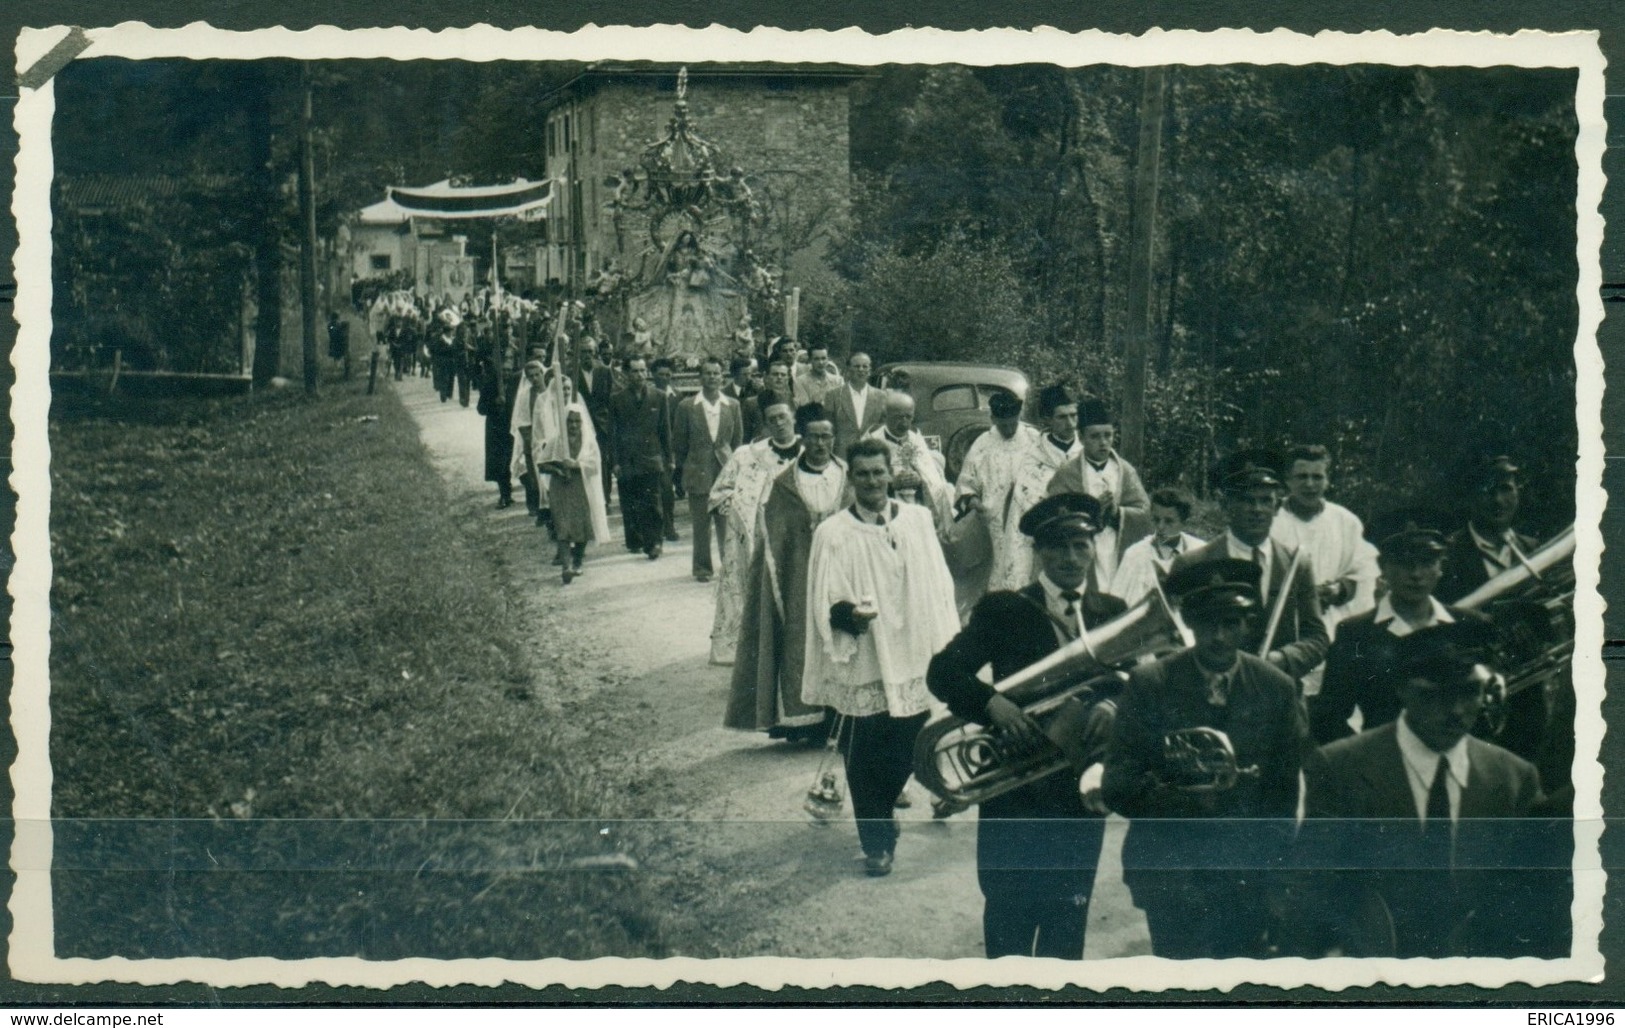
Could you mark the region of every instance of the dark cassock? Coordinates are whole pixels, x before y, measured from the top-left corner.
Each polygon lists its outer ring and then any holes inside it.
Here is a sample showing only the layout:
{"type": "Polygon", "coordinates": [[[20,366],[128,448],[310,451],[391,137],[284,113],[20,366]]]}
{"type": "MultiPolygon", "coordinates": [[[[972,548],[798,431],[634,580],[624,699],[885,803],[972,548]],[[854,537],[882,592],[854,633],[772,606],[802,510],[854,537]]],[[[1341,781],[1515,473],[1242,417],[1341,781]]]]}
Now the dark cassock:
{"type": "Polygon", "coordinates": [[[1494,636],[1489,626],[1479,622],[1457,622],[1420,630],[1401,640],[1398,671],[1403,712],[1397,720],[1322,748],[1322,759],[1309,768],[1305,818],[1297,849],[1306,883],[1300,891],[1327,938],[1344,955],[1416,957],[1483,956],[1561,956],[1568,952],[1572,821],[1548,814],[1535,767],[1507,750],[1469,735],[1492,677],[1480,660],[1494,636]]]}
{"type": "Polygon", "coordinates": [[[809,467],[805,453],[775,477],[761,510],[747,581],[725,724],[727,728],[768,731],[772,734],[823,739],[825,708],[802,702],[802,686],[806,640],[807,571],[813,533],[821,522],[850,503],[844,462],[834,458],[821,471],[809,467]]]}
{"type": "MultiPolygon", "coordinates": [[[[1040,780],[982,802],[978,815],[977,874],[984,901],[984,937],[987,957],[1024,955],[1082,959],[1088,908],[1103,840],[1104,817],[1086,808],[1078,780],[1086,765],[1100,761],[1109,729],[1109,702],[1107,723],[1088,739],[1097,741],[1086,755],[1040,780]]],[[[926,685],[956,716],[985,726],[992,723],[987,707],[998,692],[978,676],[988,666],[995,682],[1001,682],[1125,611],[1124,602],[1104,593],[1059,588],[1045,570],[1034,583],[1016,591],[994,591],[977,602],[964,629],[930,663],[926,685]]],[[[1045,543],[1074,534],[1090,545],[1098,530],[1099,504],[1093,497],[1076,493],[1051,496],[1027,512],[1019,527],[1035,541],[1041,563],[1050,560],[1045,543]]],[[[1085,561],[1075,570],[1086,580],[1090,563],[1085,561]]]]}
{"type": "Polygon", "coordinates": [[[508,507],[512,501],[511,467],[513,458],[513,438],[510,427],[514,400],[521,380],[517,348],[505,344],[505,332],[499,327],[493,330],[479,365],[479,372],[477,412],[485,418],[484,449],[484,480],[495,484],[499,492],[499,507],[508,507]]]}
{"type": "Polygon", "coordinates": [[[1172,573],[1167,583],[1197,641],[1194,647],[1133,671],[1125,687],[1105,763],[1103,795],[1110,808],[1131,820],[1123,850],[1124,880],[1147,919],[1154,954],[1173,958],[1263,957],[1269,954],[1271,909],[1279,896],[1296,816],[1301,761],[1308,733],[1294,679],[1265,661],[1236,649],[1260,609],[1257,566],[1246,561],[1220,559],[1172,573]],[[1220,759],[1225,746],[1234,760],[1220,759]]]}

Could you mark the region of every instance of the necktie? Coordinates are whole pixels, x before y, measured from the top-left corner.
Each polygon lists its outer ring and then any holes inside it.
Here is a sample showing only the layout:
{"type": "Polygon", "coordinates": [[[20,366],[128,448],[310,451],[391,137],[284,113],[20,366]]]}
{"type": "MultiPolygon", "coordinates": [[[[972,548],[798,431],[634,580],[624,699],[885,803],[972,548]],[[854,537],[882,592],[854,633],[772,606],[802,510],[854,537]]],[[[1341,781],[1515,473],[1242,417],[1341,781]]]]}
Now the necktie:
{"type": "Polygon", "coordinates": [[[1070,626],[1075,626],[1077,622],[1078,609],[1077,605],[1081,598],[1081,593],[1075,590],[1062,590],[1059,595],[1067,604],[1064,614],[1064,618],[1070,626]]]}
{"type": "Polygon", "coordinates": [[[1426,821],[1423,827],[1428,869],[1447,870],[1451,867],[1451,851],[1452,825],[1448,785],[1450,772],[1447,757],[1440,755],[1427,800],[1426,821]]]}

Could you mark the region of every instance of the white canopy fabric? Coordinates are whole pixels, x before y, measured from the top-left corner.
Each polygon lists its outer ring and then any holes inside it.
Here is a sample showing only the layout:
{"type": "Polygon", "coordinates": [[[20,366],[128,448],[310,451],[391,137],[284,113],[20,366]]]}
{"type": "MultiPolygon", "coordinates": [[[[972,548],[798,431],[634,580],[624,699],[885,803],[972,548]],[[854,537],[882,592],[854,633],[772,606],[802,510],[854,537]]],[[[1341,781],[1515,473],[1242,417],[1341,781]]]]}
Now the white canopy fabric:
{"type": "Polygon", "coordinates": [[[551,200],[551,182],[519,179],[511,183],[494,186],[454,186],[446,179],[424,187],[390,187],[385,201],[362,210],[362,221],[370,221],[369,212],[376,212],[377,221],[402,220],[413,216],[451,219],[481,219],[503,217],[517,217],[533,220],[546,217],[546,209],[551,200]]]}

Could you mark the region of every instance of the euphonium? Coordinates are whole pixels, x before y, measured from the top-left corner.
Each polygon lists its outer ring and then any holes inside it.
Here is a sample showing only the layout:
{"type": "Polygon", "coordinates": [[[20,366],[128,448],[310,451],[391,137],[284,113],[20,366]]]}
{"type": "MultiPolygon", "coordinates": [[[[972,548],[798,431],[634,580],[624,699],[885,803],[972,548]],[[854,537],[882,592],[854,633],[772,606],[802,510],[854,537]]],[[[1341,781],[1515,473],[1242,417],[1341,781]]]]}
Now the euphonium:
{"type": "MultiPolygon", "coordinates": [[[[1121,683],[1119,670],[1146,656],[1155,657],[1184,647],[1184,641],[1161,590],[1153,590],[1145,599],[1115,619],[1096,628],[1039,661],[993,685],[1042,727],[1073,698],[1090,705],[1105,698],[1104,688],[1121,683]]],[[[914,768],[917,779],[932,792],[955,805],[972,806],[1057,772],[1069,762],[1065,752],[1053,743],[1034,751],[1019,751],[1005,744],[995,729],[946,715],[926,725],[916,740],[914,768]]]]}
{"type": "Polygon", "coordinates": [[[1541,686],[1568,670],[1573,660],[1575,629],[1573,615],[1575,580],[1572,560],[1576,545],[1573,524],[1510,567],[1455,603],[1456,607],[1483,612],[1495,623],[1501,638],[1500,671],[1505,681],[1491,692],[1485,717],[1497,735],[1504,724],[1506,699],[1532,687],[1541,686]]]}

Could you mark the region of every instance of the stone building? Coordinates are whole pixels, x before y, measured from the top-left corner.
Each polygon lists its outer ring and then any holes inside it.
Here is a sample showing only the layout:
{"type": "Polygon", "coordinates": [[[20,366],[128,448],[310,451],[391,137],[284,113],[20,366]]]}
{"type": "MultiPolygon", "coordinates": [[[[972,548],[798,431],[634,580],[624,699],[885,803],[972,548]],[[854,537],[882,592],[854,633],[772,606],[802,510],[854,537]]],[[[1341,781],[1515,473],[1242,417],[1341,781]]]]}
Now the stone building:
{"type": "MultiPolygon", "coordinates": [[[[818,259],[820,229],[845,218],[850,202],[849,88],[863,70],[831,65],[762,64],[688,65],[686,94],[689,125],[723,155],[719,175],[737,167],[744,172],[767,219],[755,244],[762,260],[793,270],[801,261],[818,259]]],[[[641,154],[668,131],[678,94],[679,64],[594,63],[547,98],[542,112],[547,176],[556,186],[549,218],[549,240],[536,260],[536,281],[581,289],[612,258],[630,270],[686,226],[705,234],[707,225],[649,224],[649,219],[622,218],[619,227],[609,205],[617,192],[612,180],[637,167],[641,154]]]]}

